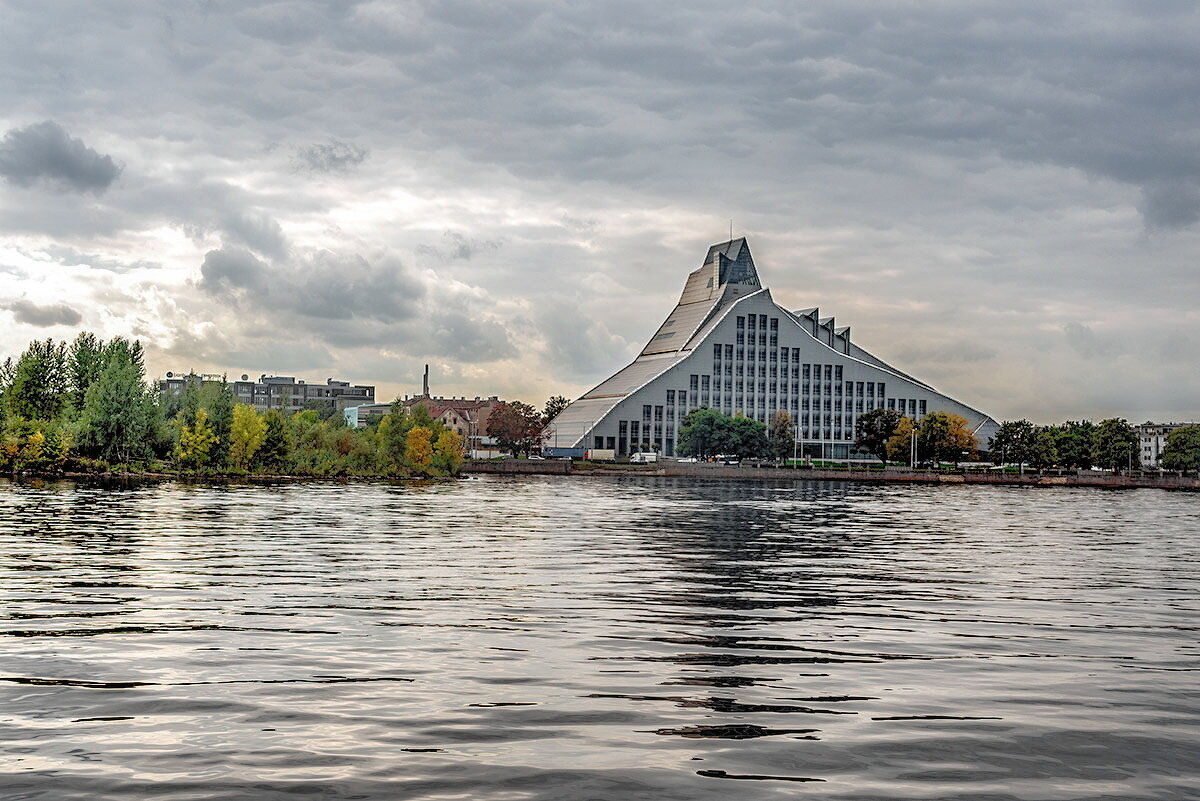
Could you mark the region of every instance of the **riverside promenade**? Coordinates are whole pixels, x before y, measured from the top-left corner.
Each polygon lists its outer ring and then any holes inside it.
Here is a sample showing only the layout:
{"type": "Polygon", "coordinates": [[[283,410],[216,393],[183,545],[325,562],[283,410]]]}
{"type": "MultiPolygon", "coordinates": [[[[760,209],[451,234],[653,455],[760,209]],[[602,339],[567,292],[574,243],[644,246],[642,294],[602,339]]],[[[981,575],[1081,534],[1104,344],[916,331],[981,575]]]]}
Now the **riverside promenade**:
{"type": "Polygon", "coordinates": [[[784,467],[716,464],[667,461],[646,465],[539,460],[510,459],[499,461],[470,461],[463,464],[463,472],[470,474],[503,474],[668,477],[786,481],[790,480],[847,481],[883,483],[961,484],[1009,485],[1047,487],[1149,488],[1200,491],[1200,477],[1166,473],[1136,472],[1132,475],[1097,471],[1002,473],[973,470],[914,470],[890,467],[886,469],[784,467]]]}

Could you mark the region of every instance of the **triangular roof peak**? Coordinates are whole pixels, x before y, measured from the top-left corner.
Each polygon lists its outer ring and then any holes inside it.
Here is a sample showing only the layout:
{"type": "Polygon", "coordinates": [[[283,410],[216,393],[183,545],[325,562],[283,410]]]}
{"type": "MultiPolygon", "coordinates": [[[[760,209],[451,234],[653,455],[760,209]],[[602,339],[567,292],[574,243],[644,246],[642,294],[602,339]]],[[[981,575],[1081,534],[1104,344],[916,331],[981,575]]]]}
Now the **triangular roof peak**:
{"type": "Polygon", "coordinates": [[[710,246],[703,265],[712,269],[712,285],[715,287],[727,284],[744,284],[758,287],[762,286],[745,236],[710,246]]]}

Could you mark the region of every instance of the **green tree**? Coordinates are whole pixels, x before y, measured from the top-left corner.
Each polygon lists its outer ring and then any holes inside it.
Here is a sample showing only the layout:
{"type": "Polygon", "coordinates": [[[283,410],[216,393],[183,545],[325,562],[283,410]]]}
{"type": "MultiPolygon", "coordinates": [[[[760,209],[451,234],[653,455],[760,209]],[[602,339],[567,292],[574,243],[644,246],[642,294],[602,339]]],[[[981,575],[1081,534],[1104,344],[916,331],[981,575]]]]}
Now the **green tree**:
{"type": "Polygon", "coordinates": [[[735,455],[740,458],[755,457],[762,457],[768,455],[771,449],[767,436],[767,427],[758,421],[738,413],[728,420],[727,429],[729,433],[729,438],[725,452],[735,455]]]}
{"type": "Polygon", "coordinates": [[[731,440],[731,434],[728,417],[713,409],[706,407],[700,407],[688,413],[682,421],[677,438],[677,450],[681,455],[705,458],[729,452],[728,447],[731,440]]]}
{"type": "Polygon", "coordinates": [[[10,385],[15,374],[15,364],[11,357],[6,357],[3,362],[0,362],[0,397],[2,397],[3,393],[10,385]]]}
{"type": "Polygon", "coordinates": [[[67,363],[71,404],[76,411],[83,411],[88,389],[99,377],[105,366],[104,344],[92,332],[81,332],[71,344],[69,351],[67,363]]]}
{"type": "Polygon", "coordinates": [[[888,443],[896,433],[898,426],[903,415],[897,410],[877,408],[866,412],[859,417],[856,426],[856,446],[873,454],[886,466],[888,454],[888,443]]]}
{"type": "Polygon", "coordinates": [[[550,397],[546,402],[542,414],[543,425],[547,424],[552,420],[568,406],[571,402],[565,397],[560,395],[556,395],[550,397]]]}
{"type": "Polygon", "coordinates": [[[219,383],[213,382],[202,388],[201,395],[207,399],[205,406],[209,416],[216,439],[209,453],[209,466],[217,470],[222,470],[229,464],[234,402],[232,389],[224,377],[219,383]]]}
{"type": "Polygon", "coordinates": [[[139,367],[127,354],[115,353],[109,356],[102,371],[88,386],[80,419],[80,445],[84,451],[111,462],[128,463],[148,457],[150,452],[151,426],[154,419],[153,400],[141,378],[139,367]]]}
{"type": "Polygon", "coordinates": [[[1170,432],[1167,437],[1166,446],[1163,452],[1160,463],[1165,470],[1194,471],[1200,470],[1200,425],[1192,425],[1180,428],[1170,432]]]}
{"type": "Polygon", "coordinates": [[[340,418],[333,398],[309,398],[304,401],[303,409],[316,411],[322,421],[329,421],[335,418],[340,418]]]}
{"type": "Polygon", "coordinates": [[[770,452],[766,426],[739,413],[730,418],[715,410],[705,407],[701,407],[689,413],[682,422],[677,441],[677,450],[682,455],[692,455],[704,458],[716,455],[735,455],[739,457],[764,456],[770,452]]]}
{"type": "Polygon", "coordinates": [[[1118,470],[1138,463],[1137,452],[1139,441],[1136,433],[1124,418],[1112,418],[1101,421],[1095,428],[1092,437],[1092,458],[1094,464],[1112,470],[1118,470]]]}
{"type": "Polygon", "coordinates": [[[398,402],[393,403],[390,411],[380,421],[376,431],[376,438],[381,460],[392,474],[402,474],[404,470],[408,431],[413,427],[412,418],[404,407],[398,402]]]}
{"type": "Polygon", "coordinates": [[[1059,463],[1059,455],[1057,450],[1055,430],[1050,427],[1036,427],[1029,445],[1028,460],[1031,466],[1040,470],[1059,463]]]}
{"type": "Polygon", "coordinates": [[[31,420],[55,420],[66,407],[68,380],[66,366],[66,344],[48,340],[31,342],[14,366],[12,378],[5,392],[5,403],[10,416],[31,420]]]}
{"type": "Polygon", "coordinates": [[[1055,446],[1058,456],[1058,464],[1069,468],[1088,469],[1093,465],[1092,448],[1092,437],[1096,426],[1089,421],[1067,421],[1060,426],[1053,427],[1055,446]]]}
{"type": "Polygon", "coordinates": [[[267,425],[253,407],[239,403],[234,405],[232,414],[230,460],[235,467],[241,470],[248,469],[257,452],[266,440],[267,425]]]}
{"type": "Polygon", "coordinates": [[[989,451],[993,460],[1003,464],[1015,462],[1021,464],[1030,463],[1036,428],[1030,421],[1022,419],[1015,421],[1003,421],[989,442],[989,451]]]}
{"type": "Polygon", "coordinates": [[[264,433],[262,445],[255,454],[257,463],[267,470],[279,470],[284,468],[290,459],[291,451],[290,429],[287,420],[278,409],[270,409],[264,413],[262,419],[264,427],[264,433]]]}
{"type": "Polygon", "coordinates": [[[174,452],[174,458],[177,465],[186,470],[197,470],[209,464],[211,460],[211,452],[218,439],[205,409],[198,408],[190,421],[182,422],[179,439],[174,452]]]}
{"type": "Polygon", "coordinates": [[[792,418],[788,412],[782,409],[775,412],[771,418],[768,436],[771,450],[776,459],[788,459],[795,453],[795,429],[792,418]]]}

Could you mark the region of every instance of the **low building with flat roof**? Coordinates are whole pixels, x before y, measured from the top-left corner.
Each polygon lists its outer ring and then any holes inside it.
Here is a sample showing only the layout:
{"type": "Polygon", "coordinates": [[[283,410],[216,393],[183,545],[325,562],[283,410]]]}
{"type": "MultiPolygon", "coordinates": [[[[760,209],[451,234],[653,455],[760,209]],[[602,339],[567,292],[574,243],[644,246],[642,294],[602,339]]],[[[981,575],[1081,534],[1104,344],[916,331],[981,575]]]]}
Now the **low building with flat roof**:
{"type": "MultiPolygon", "coordinates": [[[[308,408],[324,408],[332,413],[341,411],[350,406],[374,403],[376,387],[369,385],[354,385],[350,382],[329,378],[323,383],[310,383],[292,376],[269,376],[265,374],[253,382],[244,374],[241,379],[228,382],[236,402],[252,406],[260,411],[275,409],[287,412],[303,411],[308,408]]],[[[161,394],[182,395],[189,384],[219,383],[226,380],[224,376],[212,374],[177,374],[168,371],[165,378],[157,382],[161,394]]]]}

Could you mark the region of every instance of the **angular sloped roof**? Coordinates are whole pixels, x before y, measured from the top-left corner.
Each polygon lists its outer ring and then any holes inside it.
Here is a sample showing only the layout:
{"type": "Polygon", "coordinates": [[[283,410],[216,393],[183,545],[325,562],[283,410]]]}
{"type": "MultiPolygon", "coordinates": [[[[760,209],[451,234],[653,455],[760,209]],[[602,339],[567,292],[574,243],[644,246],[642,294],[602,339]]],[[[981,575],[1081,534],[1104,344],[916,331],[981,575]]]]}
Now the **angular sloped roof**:
{"type": "Polygon", "coordinates": [[[684,349],[693,336],[718,308],[735,298],[744,295],[747,289],[755,290],[762,287],[745,237],[711,246],[703,264],[689,275],[677,304],[641,352],[642,355],[676,352],[684,349]]]}

